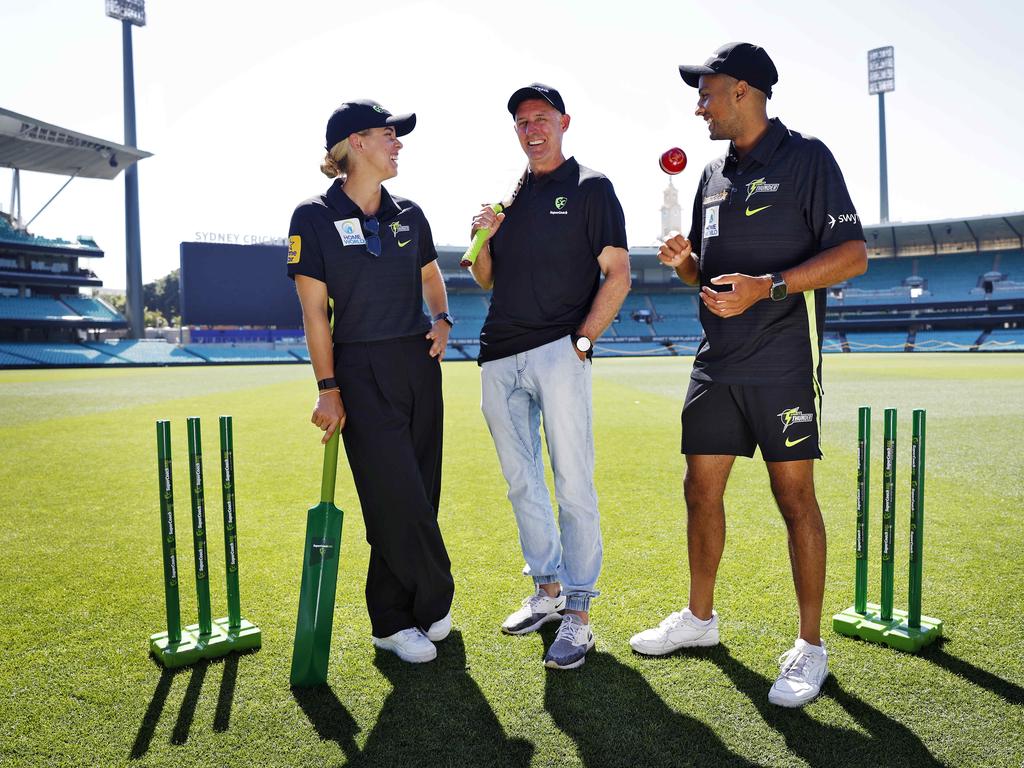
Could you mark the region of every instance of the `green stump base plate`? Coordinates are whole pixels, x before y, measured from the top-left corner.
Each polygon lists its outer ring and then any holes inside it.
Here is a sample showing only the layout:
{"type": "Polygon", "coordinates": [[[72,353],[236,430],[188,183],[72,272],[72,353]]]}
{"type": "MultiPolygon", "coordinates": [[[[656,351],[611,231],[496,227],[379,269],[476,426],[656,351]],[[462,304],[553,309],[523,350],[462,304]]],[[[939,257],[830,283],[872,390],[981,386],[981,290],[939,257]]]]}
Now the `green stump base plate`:
{"type": "Polygon", "coordinates": [[[215,629],[219,629],[227,638],[231,651],[240,651],[260,648],[262,643],[261,630],[255,625],[243,618],[238,629],[234,631],[230,629],[228,616],[213,620],[215,629]]]}
{"type": "Polygon", "coordinates": [[[915,652],[936,640],[943,633],[943,622],[939,619],[922,615],[920,628],[911,628],[907,622],[908,612],[894,609],[892,620],[881,620],[881,607],[877,604],[868,603],[864,614],[858,613],[853,607],[833,616],[833,630],[840,634],[886,645],[896,649],[908,652],[915,652]]]}
{"type": "Polygon", "coordinates": [[[203,637],[200,633],[198,623],[186,627],[182,630],[180,642],[172,645],[168,643],[166,631],[150,636],[150,650],[159,663],[168,668],[176,668],[193,664],[202,659],[223,656],[234,650],[229,644],[228,637],[218,626],[213,625],[211,635],[203,637]]]}

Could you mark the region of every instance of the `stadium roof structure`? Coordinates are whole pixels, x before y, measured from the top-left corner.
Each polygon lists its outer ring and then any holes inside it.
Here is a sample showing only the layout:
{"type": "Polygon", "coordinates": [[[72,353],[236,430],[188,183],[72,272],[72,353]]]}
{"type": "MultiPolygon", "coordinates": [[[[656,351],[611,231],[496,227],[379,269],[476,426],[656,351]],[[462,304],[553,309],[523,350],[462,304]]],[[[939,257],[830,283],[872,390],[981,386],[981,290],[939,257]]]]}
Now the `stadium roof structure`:
{"type": "Polygon", "coordinates": [[[21,170],[88,178],[113,179],[123,170],[153,154],[141,150],[60,127],[4,109],[0,107],[0,166],[21,170]]]}
{"type": "Polygon", "coordinates": [[[865,237],[870,255],[918,255],[973,250],[978,251],[1003,248],[1024,248],[1024,212],[1017,212],[976,217],[917,222],[895,223],[891,222],[864,226],[865,237]]]}

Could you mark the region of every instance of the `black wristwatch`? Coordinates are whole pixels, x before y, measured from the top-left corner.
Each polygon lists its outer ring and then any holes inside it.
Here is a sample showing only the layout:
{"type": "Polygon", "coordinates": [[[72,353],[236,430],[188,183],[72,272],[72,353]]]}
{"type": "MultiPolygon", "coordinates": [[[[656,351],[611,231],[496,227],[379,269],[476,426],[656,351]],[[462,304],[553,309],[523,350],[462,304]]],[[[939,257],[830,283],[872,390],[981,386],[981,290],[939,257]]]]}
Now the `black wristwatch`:
{"type": "Polygon", "coordinates": [[[451,327],[453,327],[455,321],[453,317],[447,312],[441,312],[436,315],[432,318],[432,322],[436,322],[439,320],[444,320],[451,327]]]}
{"type": "Polygon", "coordinates": [[[585,354],[589,358],[591,357],[593,350],[593,343],[591,339],[584,335],[576,334],[572,334],[571,338],[575,349],[585,354]]]}
{"type": "Polygon", "coordinates": [[[769,275],[772,282],[769,296],[772,301],[782,301],[788,296],[788,287],[781,273],[773,273],[769,275]]]}
{"type": "Polygon", "coordinates": [[[336,379],[332,377],[316,381],[318,389],[321,392],[334,389],[339,389],[336,379]]]}

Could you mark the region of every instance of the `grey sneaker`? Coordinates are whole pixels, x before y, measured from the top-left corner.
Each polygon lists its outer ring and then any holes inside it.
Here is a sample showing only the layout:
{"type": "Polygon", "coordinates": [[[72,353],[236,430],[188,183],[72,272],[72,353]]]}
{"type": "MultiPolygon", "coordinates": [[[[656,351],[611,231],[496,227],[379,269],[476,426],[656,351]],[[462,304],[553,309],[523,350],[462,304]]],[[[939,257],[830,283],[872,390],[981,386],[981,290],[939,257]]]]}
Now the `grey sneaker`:
{"type": "Polygon", "coordinates": [[[521,635],[537,630],[547,622],[560,620],[566,604],[566,596],[549,597],[543,589],[538,588],[536,593],[524,599],[521,608],[508,616],[501,626],[502,632],[512,635],[521,635]]]}
{"type": "Polygon", "coordinates": [[[586,654],[595,644],[594,636],[589,624],[584,624],[576,614],[566,614],[563,618],[555,640],[547,651],[545,658],[545,666],[554,669],[571,669],[581,666],[585,661],[586,654]]]}

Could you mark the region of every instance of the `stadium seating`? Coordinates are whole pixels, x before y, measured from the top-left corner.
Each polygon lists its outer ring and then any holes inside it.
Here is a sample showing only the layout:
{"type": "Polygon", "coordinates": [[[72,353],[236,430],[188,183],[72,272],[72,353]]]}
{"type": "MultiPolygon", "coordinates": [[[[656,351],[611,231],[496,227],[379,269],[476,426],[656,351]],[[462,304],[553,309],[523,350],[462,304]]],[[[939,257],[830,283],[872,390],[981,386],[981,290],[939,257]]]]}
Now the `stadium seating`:
{"type": "Polygon", "coordinates": [[[37,361],[24,357],[9,353],[4,351],[0,351],[0,367],[38,365],[37,361]]]}
{"type": "Polygon", "coordinates": [[[914,351],[969,351],[971,347],[975,345],[982,332],[976,330],[922,330],[917,332],[914,344],[914,351]]]}
{"type": "Polygon", "coordinates": [[[162,340],[109,340],[96,342],[85,342],[86,346],[119,358],[129,363],[144,364],[202,364],[204,360],[175,345],[166,342],[162,340]]]}
{"type": "Polygon", "coordinates": [[[646,355],[669,356],[671,353],[668,348],[661,344],[653,342],[622,342],[606,341],[603,337],[595,344],[594,357],[616,357],[646,355]]]}
{"type": "Polygon", "coordinates": [[[992,331],[989,336],[979,349],[986,351],[997,351],[1001,350],[1012,351],[1024,351],[1024,328],[1016,329],[997,329],[992,331]]]}
{"type": "Polygon", "coordinates": [[[88,366],[99,365],[124,365],[125,361],[92,348],[77,344],[43,343],[9,343],[0,345],[0,352],[11,354],[34,361],[43,365],[70,367],[82,365],[88,366]]]}
{"type": "Polygon", "coordinates": [[[60,301],[49,297],[0,297],[0,319],[29,320],[60,320],[70,317],[77,319],[78,313],[60,301]]]}
{"type": "Polygon", "coordinates": [[[449,346],[445,360],[469,360],[476,361],[479,355],[479,344],[465,344],[459,343],[460,349],[449,346]]]}
{"type": "Polygon", "coordinates": [[[120,320],[124,319],[118,313],[96,298],[85,296],[62,296],[61,301],[72,309],[78,314],[86,318],[104,321],[120,320]]]}
{"type": "Polygon", "coordinates": [[[283,349],[259,347],[232,346],[212,344],[191,344],[184,347],[191,354],[199,357],[208,362],[219,363],[233,363],[242,362],[249,363],[264,362],[268,363],[287,362],[294,362],[297,358],[289,350],[283,349]]]}
{"type": "Polygon", "coordinates": [[[851,352],[863,351],[874,352],[903,352],[907,341],[907,334],[904,330],[899,332],[847,333],[847,341],[851,352]]]}

